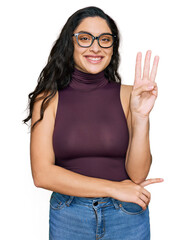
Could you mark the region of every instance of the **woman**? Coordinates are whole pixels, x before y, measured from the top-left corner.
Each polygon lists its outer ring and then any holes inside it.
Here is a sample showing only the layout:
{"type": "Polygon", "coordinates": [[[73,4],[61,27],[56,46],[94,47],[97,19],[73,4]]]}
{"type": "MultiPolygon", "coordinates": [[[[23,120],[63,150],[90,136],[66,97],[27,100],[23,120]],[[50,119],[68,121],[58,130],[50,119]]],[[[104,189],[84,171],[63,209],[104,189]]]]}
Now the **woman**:
{"type": "Polygon", "coordinates": [[[80,239],[91,240],[95,239],[136,240],[150,240],[149,208],[150,194],[144,187],[150,184],[162,182],[160,178],[145,180],[149,172],[152,160],[149,143],[149,114],[154,105],[157,95],[157,87],[155,80],[159,57],[154,58],[153,66],[150,73],[150,61],[151,51],[147,51],[145,59],[143,74],[141,79],[141,52],[137,54],[134,86],[121,85],[121,79],[118,72],[119,58],[119,35],[117,27],[114,21],[100,9],[95,7],[87,7],[76,12],[68,19],[52,49],[47,64],[40,74],[38,84],[34,92],[29,94],[30,102],[30,112],[24,123],[31,119],[31,166],[35,186],[53,191],[50,200],[49,239],[55,240],[80,239]]]}

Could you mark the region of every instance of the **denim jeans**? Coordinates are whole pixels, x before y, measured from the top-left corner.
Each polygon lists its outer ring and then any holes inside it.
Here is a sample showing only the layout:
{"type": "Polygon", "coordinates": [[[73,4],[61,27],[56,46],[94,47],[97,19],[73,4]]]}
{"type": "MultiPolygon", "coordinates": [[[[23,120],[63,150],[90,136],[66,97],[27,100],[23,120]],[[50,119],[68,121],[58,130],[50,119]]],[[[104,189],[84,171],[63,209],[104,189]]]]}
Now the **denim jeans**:
{"type": "Polygon", "coordinates": [[[88,198],[71,196],[54,192],[52,192],[50,199],[49,226],[49,240],[100,240],[98,239],[107,240],[150,240],[150,230],[149,207],[144,210],[137,204],[129,202],[125,202],[109,197],[88,198]]]}

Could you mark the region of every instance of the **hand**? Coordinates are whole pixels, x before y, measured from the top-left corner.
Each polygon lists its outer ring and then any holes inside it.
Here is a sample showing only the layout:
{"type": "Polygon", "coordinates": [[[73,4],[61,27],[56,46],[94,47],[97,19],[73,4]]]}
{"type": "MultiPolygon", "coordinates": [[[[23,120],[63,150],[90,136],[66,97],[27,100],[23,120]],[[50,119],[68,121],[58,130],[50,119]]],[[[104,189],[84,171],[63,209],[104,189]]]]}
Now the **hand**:
{"type": "Polygon", "coordinates": [[[141,76],[141,62],[142,56],[141,52],[138,53],[136,59],[135,73],[135,77],[133,89],[131,95],[130,103],[130,107],[132,115],[138,116],[141,117],[148,117],[150,112],[152,109],[156,100],[158,92],[157,85],[155,81],[157,70],[159,60],[159,56],[155,56],[151,72],[149,77],[150,65],[151,52],[150,50],[146,52],[142,79],[141,76]]]}
{"type": "Polygon", "coordinates": [[[136,184],[130,180],[129,179],[114,183],[114,187],[112,191],[112,197],[118,200],[127,202],[131,202],[135,203],[139,205],[145,210],[146,208],[149,204],[151,197],[151,196],[150,192],[145,189],[144,187],[150,184],[157,183],[159,183],[163,181],[163,179],[159,178],[153,178],[155,179],[150,179],[146,180],[139,184],[136,184]]]}

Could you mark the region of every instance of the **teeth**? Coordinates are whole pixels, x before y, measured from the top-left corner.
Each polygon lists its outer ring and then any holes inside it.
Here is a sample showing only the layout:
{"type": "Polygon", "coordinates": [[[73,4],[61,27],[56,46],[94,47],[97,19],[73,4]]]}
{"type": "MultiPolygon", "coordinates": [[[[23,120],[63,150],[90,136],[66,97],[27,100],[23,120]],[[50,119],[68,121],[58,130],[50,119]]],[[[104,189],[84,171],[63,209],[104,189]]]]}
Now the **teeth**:
{"type": "Polygon", "coordinates": [[[93,60],[100,60],[102,58],[100,57],[96,58],[88,57],[88,59],[93,60]]]}

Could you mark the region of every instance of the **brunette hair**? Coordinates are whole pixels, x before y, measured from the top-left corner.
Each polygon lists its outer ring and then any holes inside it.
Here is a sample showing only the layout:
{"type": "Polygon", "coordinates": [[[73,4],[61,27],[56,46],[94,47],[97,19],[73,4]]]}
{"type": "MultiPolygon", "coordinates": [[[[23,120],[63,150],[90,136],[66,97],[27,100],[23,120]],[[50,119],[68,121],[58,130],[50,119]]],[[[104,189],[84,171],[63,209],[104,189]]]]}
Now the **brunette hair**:
{"type": "Polygon", "coordinates": [[[69,84],[71,80],[72,74],[74,70],[74,64],[73,55],[74,47],[73,42],[72,35],[74,31],[84,18],[97,16],[105,19],[112,32],[116,36],[115,41],[113,47],[113,54],[110,63],[104,71],[105,75],[109,81],[121,82],[121,78],[118,72],[118,68],[120,59],[118,48],[119,50],[119,32],[117,27],[115,21],[102,10],[99,8],[91,6],[79,10],[69,17],[66,23],[62,29],[60,34],[58,38],[54,43],[52,48],[46,65],[41,72],[38,78],[38,82],[35,90],[28,95],[28,107],[29,113],[27,117],[23,121],[24,124],[32,118],[32,114],[34,103],[39,100],[43,99],[40,111],[40,119],[37,120],[32,127],[33,128],[37,123],[43,119],[45,109],[46,109],[50,101],[55,95],[57,91],[66,88],[69,84]],[[43,94],[40,98],[36,97],[43,92],[43,94]]]}

